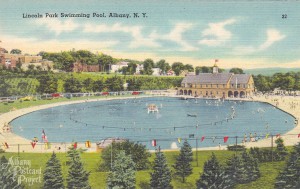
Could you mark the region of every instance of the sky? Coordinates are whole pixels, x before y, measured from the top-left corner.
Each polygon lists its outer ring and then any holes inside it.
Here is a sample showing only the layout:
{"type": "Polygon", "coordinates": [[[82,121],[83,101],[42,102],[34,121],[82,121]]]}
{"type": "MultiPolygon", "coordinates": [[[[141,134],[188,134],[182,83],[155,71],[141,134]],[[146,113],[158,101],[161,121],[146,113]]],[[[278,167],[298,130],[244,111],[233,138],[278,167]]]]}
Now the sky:
{"type": "Polygon", "coordinates": [[[156,61],[163,59],[170,63],[179,62],[196,66],[212,66],[217,58],[219,67],[224,68],[240,67],[246,69],[275,67],[300,68],[300,2],[292,1],[202,1],[191,0],[187,1],[172,0],[160,1],[133,0],[121,1],[112,0],[108,1],[100,0],[69,0],[10,0],[0,2],[0,46],[10,51],[15,48],[20,49],[23,53],[36,54],[41,51],[56,52],[75,49],[89,50],[95,53],[102,53],[110,55],[116,58],[143,60],[150,58],[156,61]],[[90,17],[62,17],[62,14],[86,14],[90,17]],[[28,18],[30,14],[36,16],[40,14],[43,18],[28,18]],[[110,17],[110,13],[115,13],[124,17],[110,17]],[[58,17],[50,17],[46,15],[54,14],[58,17]],[[134,17],[136,12],[139,17],[134,17]]]}

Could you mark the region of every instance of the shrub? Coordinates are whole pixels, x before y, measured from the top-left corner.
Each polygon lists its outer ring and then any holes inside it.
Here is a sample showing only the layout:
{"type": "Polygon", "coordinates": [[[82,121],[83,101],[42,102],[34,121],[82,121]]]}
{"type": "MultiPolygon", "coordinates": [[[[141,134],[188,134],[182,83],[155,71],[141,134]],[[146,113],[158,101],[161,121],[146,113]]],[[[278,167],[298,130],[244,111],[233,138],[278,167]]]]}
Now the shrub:
{"type": "Polygon", "coordinates": [[[230,151],[244,151],[245,150],[245,146],[243,145],[234,145],[230,146],[227,146],[227,149],[230,151]]]}

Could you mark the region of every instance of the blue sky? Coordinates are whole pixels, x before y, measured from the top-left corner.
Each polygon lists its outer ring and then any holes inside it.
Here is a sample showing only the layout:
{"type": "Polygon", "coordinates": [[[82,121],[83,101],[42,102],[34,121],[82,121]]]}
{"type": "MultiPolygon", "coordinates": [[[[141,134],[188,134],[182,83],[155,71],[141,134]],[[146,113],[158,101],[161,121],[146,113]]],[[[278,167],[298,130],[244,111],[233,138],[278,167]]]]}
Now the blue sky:
{"type": "Polygon", "coordinates": [[[211,66],[215,59],[219,60],[219,66],[223,68],[237,67],[246,68],[277,67],[300,67],[300,3],[292,1],[283,2],[267,1],[263,2],[257,1],[235,1],[175,1],[117,1],[68,1],[13,0],[1,3],[0,10],[0,45],[8,50],[19,47],[24,53],[36,53],[43,51],[58,52],[62,50],[85,49],[97,53],[101,52],[119,58],[128,58],[142,60],[149,58],[156,60],[165,59],[170,63],[178,61],[196,66],[211,66]],[[90,14],[90,18],[60,18],[61,13],[90,14]],[[131,18],[121,18],[109,17],[109,13],[130,14],[131,18]],[[41,14],[44,18],[23,18],[23,14],[41,14]],[[45,18],[45,13],[57,13],[59,18],[45,18]],[[92,17],[92,13],[105,14],[105,18],[92,17]],[[139,13],[140,18],[134,18],[133,13],[139,13]],[[283,14],[287,15],[287,19],[282,19],[283,14]],[[142,13],[146,13],[147,18],[143,18],[142,13]]]}

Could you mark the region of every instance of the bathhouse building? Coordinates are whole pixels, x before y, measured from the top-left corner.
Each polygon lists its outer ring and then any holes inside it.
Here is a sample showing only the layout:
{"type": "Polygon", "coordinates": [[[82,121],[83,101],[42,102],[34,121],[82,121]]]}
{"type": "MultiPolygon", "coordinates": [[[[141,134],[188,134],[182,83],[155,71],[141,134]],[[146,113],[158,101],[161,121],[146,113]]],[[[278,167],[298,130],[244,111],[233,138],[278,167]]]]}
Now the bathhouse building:
{"type": "Polygon", "coordinates": [[[252,96],[255,90],[254,82],[252,76],[248,74],[221,73],[218,72],[218,66],[215,64],[213,68],[213,73],[201,73],[198,75],[188,75],[183,79],[181,83],[181,87],[178,88],[177,93],[180,95],[187,95],[199,97],[223,98],[244,98],[252,96]]]}

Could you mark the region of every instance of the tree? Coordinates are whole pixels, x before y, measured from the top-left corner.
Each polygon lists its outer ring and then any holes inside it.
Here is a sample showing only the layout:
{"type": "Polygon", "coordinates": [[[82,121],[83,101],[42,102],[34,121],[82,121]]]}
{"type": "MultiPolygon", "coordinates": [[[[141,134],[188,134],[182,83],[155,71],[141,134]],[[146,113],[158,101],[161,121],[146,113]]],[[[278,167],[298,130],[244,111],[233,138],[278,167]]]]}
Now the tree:
{"type": "Polygon", "coordinates": [[[79,152],[73,147],[71,147],[67,153],[67,155],[69,159],[68,163],[69,165],[69,167],[67,179],[67,188],[70,189],[89,189],[91,188],[88,181],[90,173],[85,170],[84,169],[83,163],[82,163],[79,152]]]}
{"type": "Polygon", "coordinates": [[[229,73],[240,74],[244,74],[244,71],[240,68],[231,68],[229,72],[229,73]]]}
{"type": "Polygon", "coordinates": [[[131,75],[135,74],[136,72],[137,64],[135,63],[130,62],[129,64],[128,62],[127,72],[131,75]]]}
{"type": "Polygon", "coordinates": [[[64,86],[65,92],[76,93],[76,92],[80,92],[82,87],[82,85],[80,81],[72,76],[72,77],[65,80],[64,86]]]}
{"type": "Polygon", "coordinates": [[[51,188],[60,189],[64,189],[63,178],[62,174],[61,165],[54,152],[53,152],[51,156],[51,157],[46,164],[46,167],[44,173],[44,182],[43,189],[53,189],[51,188]]]}
{"type": "Polygon", "coordinates": [[[175,169],[175,175],[177,175],[182,178],[182,182],[184,183],[185,182],[185,178],[191,174],[192,174],[192,170],[191,163],[193,159],[192,149],[189,143],[185,140],[182,147],[181,147],[179,156],[176,158],[176,162],[173,166],[175,169]]]}
{"type": "Polygon", "coordinates": [[[59,62],[62,70],[63,70],[67,72],[71,72],[73,67],[73,63],[75,62],[74,56],[73,58],[71,54],[70,53],[70,52],[62,52],[60,58],[59,62]]]}
{"type": "Polygon", "coordinates": [[[152,75],[153,72],[152,69],[154,67],[154,63],[152,59],[146,59],[143,63],[144,67],[143,74],[146,75],[152,75]]]}
{"type": "Polygon", "coordinates": [[[34,71],[35,65],[31,64],[29,64],[27,68],[28,68],[27,71],[27,72],[31,74],[35,72],[34,71]]]}
{"type": "Polygon", "coordinates": [[[83,92],[92,92],[93,91],[93,87],[94,81],[90,78],[88,78],[84,80],[83,83],[83,88],[84,86],[83,92]]]}
{"type": "Polygon", "coordinates": [[[300,157],[300,142],[297,143],[297,144],[293,146],[293,151],[295,151],[300,157]]]}
{"type": "Polygon", "coordinates": [[[21,72],[20,73],[23,71],[22,68],[22,63],[19,61],[18,61],[15,68],[17,72],[21,72]]]}
{"type": "Polygon", "coordinates": [[[230,188],[234,188],[235,185],[239,183],[242,183],[242,181],[246,180],[247,175],[245,170],[241,159],[240,156],[234,155],[227,161],[226,165],[225,172],[228,177],[229,183],[230,188]]]}
{"type": "Polygon", "coordinates": [[[135,164],[132,160],[130,155],[125,155],[125,151],[121,151],[116,155],[116,159],[112,165],[112,169],[109,173],[107,177],[107,184],[108,188],[130,189],[134,189],[136,181],[135,176],[136,171],[135,170],[135,164]]]}
{"type": "Polygon", "coordinates": [[[48,94],[52,93],[56,93],[58,89],[58,79],[53,76],[55,75],[42,75],[37,78],[39,82],[39,86],[37,88],[37,92],[39,92],[41,94],[45,93],[48,94]]]}
{"type": "Polygon", "coordinates": [[[21,54],[23,52],[19,49],[12,49],[10,52],[10,54],[21,54]]]}
{"type": "Polygon", "coordinates": [[[104,89],[104,84],[102,80],[95,80],[97,81],[93,81],[93,86],[92,91],[96,92],[101,91],[102,91],[103,87],[104,89]]]}
{"type": "Polygon", "coordinates": [[[128,83],[128,88],[127,88],[129,91],[140,90],[142,85],[142,84],[141,80],[136,77],[132,77],[128,78],[126,82],[128,83]]]}
{"type": "Polygon", "coordinates": [[[212,73],[212,67],[208,67],[204,66],[200,67],[198,65],[195,69],[196,71],[196,75],[199,75],[199,73],[212,73]]]}
{"type": "Polygon", "coordinates": [[[261,74],[258,75],[253,77],[255,85],[258,90],[258,91],[265,92],[269,91],[273,88],[271,86],[272,84],[270,77],[261,75],[261,74]]]}
{"type": "Polygon", "coordinates": [[[2,78],[0,80],[0,96],[9,96],[13,95],[14,91],[15,91],[12,85],[6,80],[2,78]]]}
{"type": "Polygon", "coordinates": [[[184,65],[184,69],[190,72],[193,72],[194,70],[193,66],[189,64],[185,64],[187,65],[184,65]]]}
{"type": "Polygon", "coordinates": [[[288,153],[288,152],[285,146],[284,147],[284,142],[282,138],[281,137],[277,139],[276,138],[275,142],[277,146],[276,147],[275,153],[276,153],[278,157],[277,156],[277,160],[279,160],[280,161],[285,159],[285,157],[288,153]]]}
{"type": "Polygon", "coordinates": [[[108,78],[105,82],[105,84],[109,90],[110,91],[123,91],[123,86],[124,82],[121,77],[113,76],[115,77],[108,78]]]}
{"type": "Polygon", "coordinates": [[[163,59],[161,60],[156,63],[156,67],[160,68],[160,69],[162,73],[165,73],[172,68],[171,67],[169,64],[170,63],[168,63],[163,59]]]}
{"type": "Polygon", "coordinates": [[[150,181],[150,185],[152,188],[159,189],[169,189],[173,188],[171,184],[171,173],[166,161],[166,159],[163,153],[159,150],[160,151],[156,152],[156,157],[154,161],[153,171],[154,172],[150,173],[151,178],[150,181]]]}
{"type": "Polygon", "coordinates": [[[19,176],[18,171],[15,170],[4,156],[2,156],[0,160],[0,188],[7,189],[23,189],[24,187],[25,186],[21,183],[18,183],[18,178],[19,176]]]}
{"type": "Polygon", "coordinates": [[[116,156],[119,152],[124,150],[125,154],[131,156],[137,170],[142,170],[147,169],[149,164],[149,160],[148,159],[151,155],[147,150],[145,146],[141,144],[135,143],[130,141],[127,141],[119,143],[114,142],[109,146],[103,150],[101,154],[101,158],[103,161],[100,165],[99,169],[102,171],[106,171],[110,169],[111,167],[111,160],[114,162],[116,160],[116,156]]]}
{"type": "Polygon", "coordinates": [[[183,72],[184,68],[185,68],[183,63],[179,62],[176,62],[172,64],[172,69],[175,73],[177,76],[181,73],[182,70],[183,72]]]}
{"type": "Polygon", "coordinates": [[[104,54],[102,55],[98,58],[98,62],[101,66],[102,70],[100,71],[109,72],[110,66],[113,62],[114,62],[112,57],[104,54]]]}
{"type": "Polygon", "coordinates": [[[299,161],[299,156],[296,151],[292,152],[290,157],[283,171],[281,172],[280,173],[276,179],[275,186],[276,189],[296,188],[300,188],[300,179],[299,168],[300,170],[299,161]]]}
{"type": "Polygon", "coordinates": [[[242,153],[242,157],[241,157],[243,164],[242,164],[246,174],[246,177],[244,181],[242,182],[247,183],[254,181],[260,177],[260,173],[258,165],[258,161],[257,159],[252,157],[252,155],[246,152],[246,150],[242,153]]]}
{"type": "Polygon", "coordinates": [[[197,189],[208,189],[206,188],[215,189],[225,189],[230,188],[230,182],[223,168],[219,163],[216,157],[213,152],[211,157],[204,165],[204,169],[202,174],[199,179],[196,183],[197,187],[197,189]]]}

